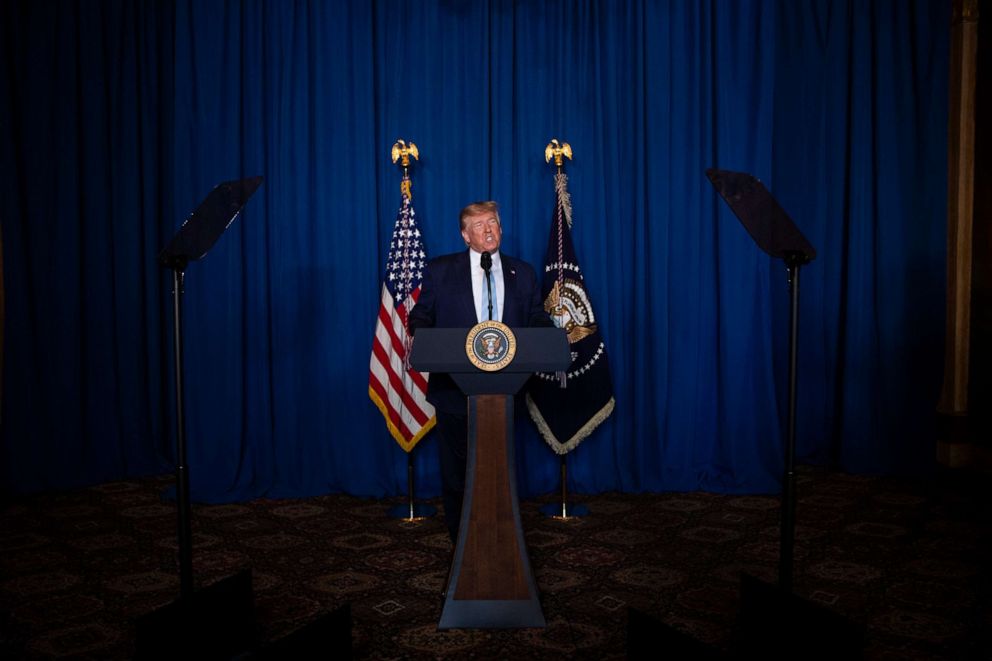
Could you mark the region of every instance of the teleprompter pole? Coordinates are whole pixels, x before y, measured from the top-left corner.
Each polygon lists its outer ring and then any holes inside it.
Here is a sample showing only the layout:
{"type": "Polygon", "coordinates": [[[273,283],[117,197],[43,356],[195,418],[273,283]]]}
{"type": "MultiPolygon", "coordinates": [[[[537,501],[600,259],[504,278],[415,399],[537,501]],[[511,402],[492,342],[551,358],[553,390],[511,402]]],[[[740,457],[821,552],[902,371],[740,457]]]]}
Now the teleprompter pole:
{"type": "Polygon", "coordinates": [[[182,312],[182,302],[184,271],[180,265],[173,269],[174,352],[175,370],[176,424],[177,447],[176,486],[178,506],[178,531],[180,582],[180,597],[187,600],[193,593],[192,545],[189,476],[187,464],[184,403],[182,312]]]}
{"type": "Polygon", "coordinates": [[[780,536],[779,587],[784,590],[791,591],[793,582],[794,542],[796,511],[796,485],[795,460],[797,388],[798,366],[798,319],[799,297],[799,268],[805,261],[801,254],[791,253],[785,259],[788,270],[788,277],[790,292],[789,370],[788,382],[789,388],[787,435],[784,460],[783,495],[780,536]]]}

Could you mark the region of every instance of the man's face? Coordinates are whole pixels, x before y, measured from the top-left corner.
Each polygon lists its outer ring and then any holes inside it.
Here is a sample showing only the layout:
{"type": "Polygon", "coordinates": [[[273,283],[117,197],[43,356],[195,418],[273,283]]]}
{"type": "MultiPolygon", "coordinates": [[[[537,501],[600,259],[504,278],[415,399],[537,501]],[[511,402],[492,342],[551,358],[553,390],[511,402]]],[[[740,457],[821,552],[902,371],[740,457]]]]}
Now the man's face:
{"type": "Polygon", "coordinates": [[[493,252],[499,248],[501,239],[501,228],[495,213],[491,212],[484,213],[465,217],[461,233],[466,243],[477,252],[493,252]]]}

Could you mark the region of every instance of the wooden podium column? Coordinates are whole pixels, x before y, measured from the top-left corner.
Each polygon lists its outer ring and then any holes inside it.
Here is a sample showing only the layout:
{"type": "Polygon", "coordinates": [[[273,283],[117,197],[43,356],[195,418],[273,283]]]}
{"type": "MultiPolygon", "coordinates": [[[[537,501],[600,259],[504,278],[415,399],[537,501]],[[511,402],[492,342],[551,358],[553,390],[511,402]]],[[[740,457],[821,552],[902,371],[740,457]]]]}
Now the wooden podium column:
{"type": "Polygon", "coordinates": [[[546,626],[526,548],[519,514],[513,439],[514,410],[513,397],[535,372],[552,372],[564,369],[572,362],[566,332],[558,328],[502,328],[507,344],[516,348],[499,367],[486,369],[474,362],[468,348],[475,346],[470,336],[479,326],[472,329],[452,328],[426,328],[418,329],[410,363],[416,370],[449,374],[468,399],[468,444],[466,462],[466,482],[460,524],[441,617],[438,628],[509,628],[542,627],[546,626]]]}
{"type": "Polygon", "coordinates": [[[505,395],[476,395],[469,397],[468,449],[465,493],[458,538],[439,628],[507,628],[544,627],[545,623],[522,532],[517,498],[513,444],[513,397],[505,395]]]}

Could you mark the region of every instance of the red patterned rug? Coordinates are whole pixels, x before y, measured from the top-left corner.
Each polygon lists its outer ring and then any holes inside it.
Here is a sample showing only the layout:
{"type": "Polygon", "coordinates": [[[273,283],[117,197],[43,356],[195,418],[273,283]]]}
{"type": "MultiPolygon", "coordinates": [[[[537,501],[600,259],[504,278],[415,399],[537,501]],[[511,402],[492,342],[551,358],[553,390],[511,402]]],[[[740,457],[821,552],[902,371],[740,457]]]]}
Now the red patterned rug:
{"type": "MultiPolygon", "coordinates": [[[[207,584],[251,567],[260,638],[276,640],[343,604],[351,603],[353,622],[352,649],[356,658],[625,658],[629,607],[634,608],[721,651],[734,647],[741,571],[772,582],[777,576],[779,503],[777,497],[669,493],[665,494],[605,494],[582,498],[591,515],[568,522],[542,517],[537,508],[553,498],[522,503],[523,523],[548,625],[543,631],[436,631],[450,546],[440,515],[418,523],[389,519],[385,511],[399,500],[375,501],[340,495],[285,501],[265,500],[194,508],[194,565],[197,584],[207,584]]],[[[916,481],[856,476],[806,469],[800,475],[794,592],[866,627],[868,659],[937,659],[992,658],[989,566],[992,517],[989,478],[954,474],[916,481]]],[[[0,655],[4,658],[129,658],[134,654],[134,620],[177,597],[176,506],[160,499],[172,476],[163,476],[5,502],[0,513],[0,655]]]]}

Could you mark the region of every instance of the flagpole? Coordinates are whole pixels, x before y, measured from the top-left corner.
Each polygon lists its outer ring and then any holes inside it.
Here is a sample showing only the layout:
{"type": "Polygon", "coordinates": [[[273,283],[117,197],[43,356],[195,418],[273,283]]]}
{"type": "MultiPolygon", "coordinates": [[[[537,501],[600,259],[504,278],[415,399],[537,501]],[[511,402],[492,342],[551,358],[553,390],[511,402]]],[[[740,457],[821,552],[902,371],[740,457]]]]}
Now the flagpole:
{"type": "MultiPolygon", "coordinates": [[[[415,477],[413,453],[417,446],[407,449],[407,502],[390,508],[387,513],[390,518],[401,519],[407,522],[419,521],[435,515],[437,510],[434,506],[427,504],[419,504],[415,502],[415,477]]],[[[391,155],[393,163],[399,163],[403,170],[400,188],[402,196],[408,199],[412,198],[412,188],[409,173],[411,163],[410,156],[419,161],[419,151],[415,143],[400,139],[392,146],[391,155]]],[[[404,369],[409,369],[409,361],[410,345],[405,347],[403,363],[404,369]]]]}
{"type": "MultiPolygon", "coordinates": [[[[580,504],[569,504],[568,499],[567,483],[568,479],[567,466],[567,452],[559,455],[560,461],[561,499],[560,503],[550,503],[540,508],[541,512],[547,516],[566,521],[572,518],[580,518],[588,515],[589,511],[587,506],[580,504]]],[[[572,151],[568,142],[559,143],[557,139],[552,139],[545,149],[546,162],[550,162],[553,157],[558,176],[563,174],[564,158],[572,159],[572,151]]],[[[562,246],[561,238],[562,234],[563,212],[560,206],[560,202],[555,202],[558,207],[556,214],[558,226],[559,248],[558,261],[558,292],[563,290],[562,246]]],[[[558,373],[559,384],[564,388],[567,384],[567,372],[563,371],[558,373]]],[[[555,325],[561,326],[561,307],[559,303],[556,307],[558,313],[559,323],[555,325]]]]}
{"type": "Polygon", "coordinates": [[[576,518],[581,518],[589,515],[589,510],[587,506],[583,504],[569,502],[567,484],[568,479],[567,464],[567,454],[560,454],[560,494],[561,498],[560,502],[555,502],[544,505],[540,508],[541,513],[548,517],[565,521],[576,518]]]}
{"type": "Polygon", "coordinates": [[[390,518],[401,519],[407,522],[419,521],[435,515],[437,510],[433,505],[422,503],[416,503],[414,498],[415,488],[413,457],[414,448],[407,452],[407,502],[391,507],[387,513],[390,518]]]}

